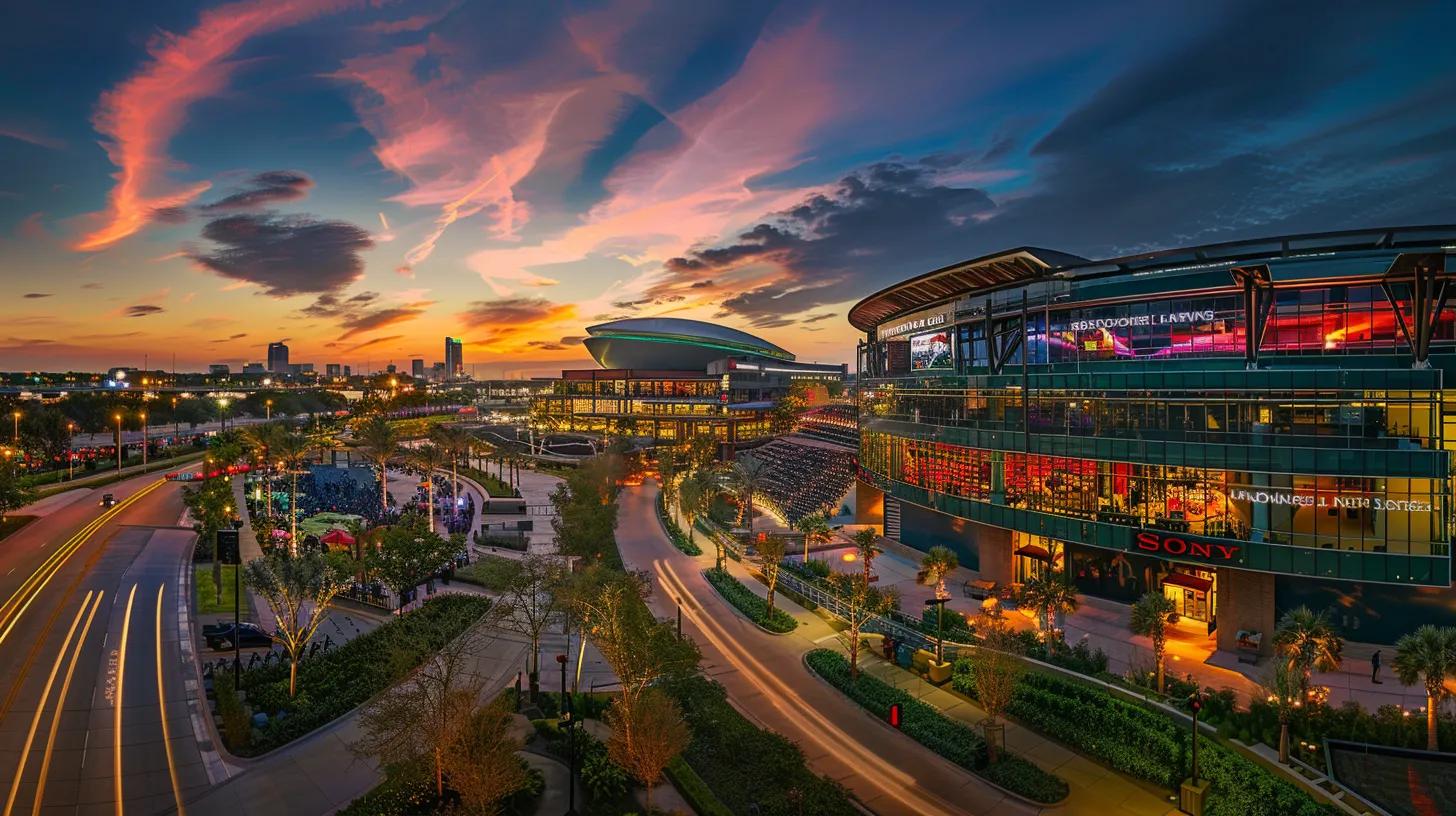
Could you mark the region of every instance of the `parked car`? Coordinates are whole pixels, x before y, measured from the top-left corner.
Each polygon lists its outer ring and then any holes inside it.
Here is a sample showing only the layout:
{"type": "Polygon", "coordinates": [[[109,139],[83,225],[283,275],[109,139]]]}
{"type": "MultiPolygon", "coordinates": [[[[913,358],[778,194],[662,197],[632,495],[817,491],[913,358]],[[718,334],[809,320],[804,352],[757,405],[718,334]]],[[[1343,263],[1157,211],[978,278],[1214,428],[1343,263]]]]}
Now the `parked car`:
{"type": "MultiPolygon", "coordinates": [[[[243,648],[270,647],[273,642],[273,637],[258,625],[244,621],[237,628],[238,645],[243,648]]],[[[204,637],[209,648],[216,650],[226,650],[234,648],[234,626],[231,622],[215,626],[204,627],[204,637]]]]}
{"type": "Polygon", "coordinates": [[[110,508],[116,505],[117,501],[113,493],[105,493],[100,500],[99,505],[104,508],[110,508]]]}

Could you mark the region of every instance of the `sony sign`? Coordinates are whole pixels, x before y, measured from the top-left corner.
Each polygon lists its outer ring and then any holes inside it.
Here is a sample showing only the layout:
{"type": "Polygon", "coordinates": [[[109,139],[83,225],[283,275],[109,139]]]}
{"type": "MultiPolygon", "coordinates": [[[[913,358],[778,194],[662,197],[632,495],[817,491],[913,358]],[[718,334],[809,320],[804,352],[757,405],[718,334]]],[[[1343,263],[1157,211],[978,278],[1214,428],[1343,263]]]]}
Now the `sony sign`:
{"type": "Polygon", "coordinates": [[[945,327],[951,323],[952,307],[947,306],[938,309],[925,311],[913,314],[895,322],[880,325],[877,329],[877,337],[881,341],[913,332],[917,332],[945,327]]]}
{"type": "Polygon", "coordinates": [[[1134,546],[1139,551],[1178,558],[1190,558],[1211,561],[1236,562],[1241,546],[1202,541],[1178,534],[1144,530],[1134,532],[1134,546]]]}
{"type": "Polygon", "coordinates": [[[1212,321],[1215,313],[1211,308],[1206,310],[1184,311],[1163,314],[1126,316],[1072,321],[1069,328],[1075,331],[1088,331],[1109,328],[1141,327],[1159,325],[1182,325],[1212,321]]]}

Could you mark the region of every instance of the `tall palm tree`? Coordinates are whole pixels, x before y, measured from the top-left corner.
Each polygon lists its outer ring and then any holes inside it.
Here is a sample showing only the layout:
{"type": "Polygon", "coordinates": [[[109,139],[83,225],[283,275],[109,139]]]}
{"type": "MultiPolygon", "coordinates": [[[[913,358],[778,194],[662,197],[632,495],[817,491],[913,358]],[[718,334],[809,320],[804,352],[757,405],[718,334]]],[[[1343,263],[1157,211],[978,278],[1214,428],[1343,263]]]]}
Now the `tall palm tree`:
{"type": "Polygon", "coordinates": [[[291,554],[297,554],[297,521],[298,517],[297,498],[297,477],[312,453],[312,440],[306,435],[294,429],[288,428],[281,428],[272,445],[270,456],[290,478],[290,496],[289,501],[290,535],[289,547],[291,554]]]}
{"type": "Polygon", "coordinates": [[[1338,670],[1341,663],[1343,640],[1335,630],[1325,612],[1315,613],[1306,606],[1300,606],[1286,612],[1278,622],[1273,639],[1274,646],[1301,675],[1301,692],[1308,693],[1311,674],[1314,670],[1329,672],[1338,670]]]}
{"type": "MultiPolygon", "coordinates": [[[[853,541],[859,556],[863,564],[863,575],[864,583],[868,586],[872,573],[872,560],[883,550],[878,546],[879,535],[873,528],[865,528],[855,534],[853,541]]],[[[943,587],[944,578],[938,580],[943,587]]]]}
{"type": "Polygon", "coordinates": [[[283,430],[282,423],[266,422],[244,427],[239,433],[240,440],[251,453],[254,460],[261,462],[265,480],[265,487],[267,499],[266,515],[273,516],[272,482],[273,462],[271,455],[272,449],[283,430]]]}
{"type": "Polygon", "coordinates": [[[1044,631],[1049,641],[1055,632],[1054,623],[1057,614],[1069,614],[1075,611],[1078,605],[1076,590],[1063,574],[1050,570],[1046,570],[1023,584],[1021,592],[1022,602],[1041,612],[1044,631]]]}
{"type": "Polygon", "coordinates": [[[804,563],[808,564],[811,545],[817,543],[827,542],[831,536],[831,531],[827,520],[822,513],[810,513],[798,519],[793,525],[794,529],[804,535],[804,563]]]}
{"type": "Polygon", "coordinates": [[[752,535],[754,520],[754,496],[767,484],[770,470],[770,464],[750,454],[746,454],[729,465],[725,474],[727,484],[734,494],[739,497],[740,506],[747,510],[747,528],[752,535]]]}
{"type": "Polygon", "coordinates": [[[435,507],[433,503],[435,472],[443,467],[449,460],[449,454],[443,449],[434,443],[425,443],[411,450],[409,456],[410,463],[424,472],[427,494],[427,515],[430,533],[434,533],[435,529],[434,521],[435,507]]]}
{"type": "Polygon", "coordinates": [[[1445,691],[1444,683],[1448,676],[1456,675],[1456,628],[1426,624],[1400,638],[1396,644],[1396,655],[1393,665],[1394,672],[1402,684],[1410,686],[1422,681],[1427,695],[1426,715],[1427,721],[1427,751],[1438,751],[1438,710],[1445,691]]]}
{"type": "Polygon", "coordinates": [[[448,454],[452,475],[452,485],[453,495],[458,502],[459,492],[458,465],[460,460],[469,450],[473,437],[464,429],[458,426],[441,424],[434,427],[431,434],[431,439],[448,454]]]}
{"type": "Polygon", "coordinates": [[[943,546],[932,546],[922,558],[916,581],[920,585],[936,587],[936,598],[950,598],[945,582],[950,573],[959,566],[958,558],[952,550],[943,546]]]}
{"type": "Polygon", "coordinates": [[[380,483],[382,515],[388,515],[387,464],[399,452],[399,435],[397,429],[381,416],[374,416],[364,422],[355,429],[354,436],[357,448],[363,457],[377,468],[380,483]]]}
{"type": "Polygon", "coordinates": [[[1132,607],[1129,624],[1129,628],[1134,635],[1151,637],[1156,667],[1156,678],[1157,690],[1160,694],[1165,692],[1165,676],[1164,657],[1166,642],[1168,619],[1176,610],[1175,604],[1161,592],[1150,591],[1139,598],[1132,607]]]}

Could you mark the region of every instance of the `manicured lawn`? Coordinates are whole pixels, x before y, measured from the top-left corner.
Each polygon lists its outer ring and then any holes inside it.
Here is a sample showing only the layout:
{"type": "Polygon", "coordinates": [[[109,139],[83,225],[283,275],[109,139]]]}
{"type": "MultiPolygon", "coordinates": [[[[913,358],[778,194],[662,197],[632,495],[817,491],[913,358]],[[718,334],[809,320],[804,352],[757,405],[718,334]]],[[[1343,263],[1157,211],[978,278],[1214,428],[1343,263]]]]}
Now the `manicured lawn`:
{"type": "Polygon", "coordinates": [[[508,570],[512,565],[513,559],[492,555],[483,555],[464,567],[457,569],[454,579],[480,586],[486,589],[497,592],[504,591],[507,583],[508,570]]]}
{"type": "Polygon", "coordinates": [[[222,564],[222,585],[221,601],[217,599],[216,587],[213,582],[213,567],[211,563],[194,564],[194,582],[196,589],[197,614],[233,613],[235,604],[235,574],[237,566],[222,564]]]}

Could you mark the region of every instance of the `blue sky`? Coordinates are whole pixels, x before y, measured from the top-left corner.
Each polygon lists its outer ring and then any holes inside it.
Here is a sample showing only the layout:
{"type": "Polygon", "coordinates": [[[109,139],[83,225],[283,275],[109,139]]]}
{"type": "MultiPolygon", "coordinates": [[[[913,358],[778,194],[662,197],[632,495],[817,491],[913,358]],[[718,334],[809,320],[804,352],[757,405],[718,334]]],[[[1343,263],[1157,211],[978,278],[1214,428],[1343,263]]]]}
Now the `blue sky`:
{"type": "Polygon", "coordinates": [[[248,0],[232,3],[53,3],[16,6],[0,39],[0,215],[0,272],[15,295],[0,313],[0,369],[95,367],[178,357],[179,368],[260,360],[267,341],[288,338],[297,359],[365,366],[440,356],[441,336],[461,335],[480,376],[540,374],[580,361],[583,327],[614,317],[665,314],[723,322],[761,335],[809,360],[849,361],[855,337],[842,315],[860,297],[894,281],[967,257],[1028,243],[1092,257],[1276,233],[1456,221],[1456,58],[1430,36],[1456,23],[1451,4],[679,3],[664,2],[520,3],[248,0]]]}

